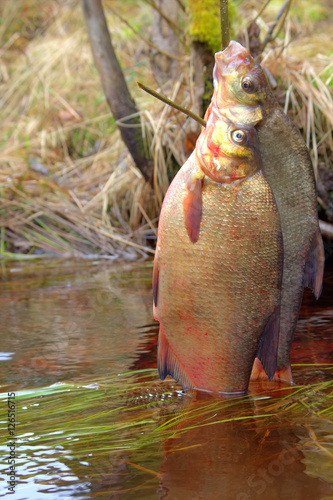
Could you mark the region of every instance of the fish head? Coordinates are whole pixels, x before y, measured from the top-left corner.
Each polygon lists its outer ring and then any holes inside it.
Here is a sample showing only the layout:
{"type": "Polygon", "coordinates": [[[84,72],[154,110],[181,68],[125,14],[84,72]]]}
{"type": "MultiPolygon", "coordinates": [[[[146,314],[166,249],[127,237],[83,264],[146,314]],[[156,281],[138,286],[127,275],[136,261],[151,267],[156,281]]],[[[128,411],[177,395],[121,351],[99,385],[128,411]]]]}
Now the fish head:
{"type": "MultiPolygon", "coordinates": [[[[267,79],[263,70],[260,65],[256,63],[247,50],[240,43],[231,40],[228,47],[224,50],[215,54],[215,65],[213,74],[214,88],[214,94],[213,99],[216,109],[228,108],[233,105],[242,105],[246,115],[243,122],[246,126],[254,124],[259,120],[256,111],[265,104],[269,91],[267,79]],[[249,109],[254,112],[252,121],[250,120],[249,109]]],[[[238,123],[242,123],[240,115],[238,123]]],[[[238,111],[241,113],[241,106],[238,111]]]]}
{"type": "Polygon", "coordinates": [[[245,127],[239,128],[227,120],[223,119],[218,119],[212,114],[207,123],[206,127],[201,133],[197,141],[196,150],[196,155],[198,163],[202,171],[209,177],[216,182],[223,183],[229,183],[247,178],[257,171],[261,166],[261,159],[258,140],[257,133],[254,127],[245,127]]]}

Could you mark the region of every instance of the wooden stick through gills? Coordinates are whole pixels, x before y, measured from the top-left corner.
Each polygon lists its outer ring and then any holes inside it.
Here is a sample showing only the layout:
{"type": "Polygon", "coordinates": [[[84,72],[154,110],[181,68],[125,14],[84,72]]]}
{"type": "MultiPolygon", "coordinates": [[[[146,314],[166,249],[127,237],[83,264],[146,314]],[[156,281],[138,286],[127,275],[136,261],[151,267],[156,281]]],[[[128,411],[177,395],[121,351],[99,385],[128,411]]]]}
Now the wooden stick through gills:
{"type": "Polygon", "coordinates": [[[228,45],[230,41],[229,26],[228,0],[220,0],[220,15],[221,37],[221,45],[223,51],[228,45]]]}

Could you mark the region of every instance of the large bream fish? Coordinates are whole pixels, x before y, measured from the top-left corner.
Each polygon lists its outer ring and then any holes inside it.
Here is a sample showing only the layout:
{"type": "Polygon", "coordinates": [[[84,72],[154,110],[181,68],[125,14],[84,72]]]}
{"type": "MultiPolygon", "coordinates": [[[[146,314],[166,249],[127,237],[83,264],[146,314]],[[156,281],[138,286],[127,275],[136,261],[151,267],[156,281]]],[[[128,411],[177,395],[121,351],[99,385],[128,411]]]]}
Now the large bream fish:
{"type": "Polygon", "coordinates": [[[273,194],[262,171],[256,130],[248,127],[237,128],[229,121],[211,115],[197,142],[196,149],[175,177],[166,194],[160,216],[153,277],[154,299],[154,315],[160,324],[158,348],[158,370],[162,380],[169,374],[186,389],[192,388],[221,393],[244,393],[247,389],[254,358],[257,353],[269,377],[275,373],[280,311],[280,294],[283,256],[280,220],[273,194]]]}
{"type": "MultiPolygon", "coordinates": [[[[256,125],[263,165],[263,170],[275,197],[281,220],[284,248],[284,260],[282,290],[280,329],[276,378],[290,382],[292,378],[290,366],[290,352],[305,285],[311,287],[317,299],[321,293],[324,264],[324,251],[318,223],[316,189],[314,174],[308,150],[300,133],[280,107],[274,97],[261,66],[255,62],[246,49],[236,41],[231,41],[228,47],[215,55],[214,82],[214,93],[211,104],[206,113],[206,120],[212,112],[218,118],[229,119],[239,127],[256,125]]],[[[256,360],[253,373],[254,378],[262,376],[261,366],[256,360]]]]}

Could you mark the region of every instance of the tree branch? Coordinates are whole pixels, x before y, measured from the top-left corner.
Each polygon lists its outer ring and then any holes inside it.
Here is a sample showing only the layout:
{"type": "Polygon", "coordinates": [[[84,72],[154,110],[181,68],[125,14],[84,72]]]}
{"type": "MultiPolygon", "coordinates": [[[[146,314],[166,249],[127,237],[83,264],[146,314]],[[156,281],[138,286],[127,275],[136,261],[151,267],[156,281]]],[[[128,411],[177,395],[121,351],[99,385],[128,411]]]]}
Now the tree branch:
{"type": "Polygon", "coordinates": [[[123,73],[113,48],[110,34],[108,28],[102,5],[100,0],[82,0],[83,11],[95,64],[99,73],[103,89],[109,106],[119,128],[122,138],[128,149],[136,165],[147,181],[151,181],[152,177],[153,167],[151,161],[147,158],[141,131],[141,120],[135,102],[132,98],[127,86],[123,73]]]}
{"type": "Polygon", "coordinates": [[[201,125],[205,127],[206,125],[206,121],[191,111],[175,103],[175,102],[160,94],[156,91],[150,88],[139,82],[137,82],[137,84],[140,88],[148,93],[154,97],[158,99],[172,107],[182,112],[193,119],[200,123],[201,125]]]}
{"type": "Polygon", "coordinates": [[[278,33],[283,25],[284,22],[288,13],[291,3],[292,0],[286,0],[279,11],[275,18],[275,19],[267,33],[267,34],[262,44],[261,48],[261,52],[263,52],[268,43],[273,39],[273,32],[279,21],[282,17],[283,15],[283,19],[282,24],[279,29],[275,36],[277,36],[278,33]]]}
{"type": "Polygon", "coordinates": [[[162,54],[171,59],[174,59],[180,61],[182,60],[182,58],[169,53],[160,48],[152,42],[147,38],[145,37],[137,30],[122,16],[111,7],[109,5],[109,8],[113,13],[115,15],[125,24],[140,38],[149,46],[157,51],[162,54]]]}
{"type": "Polygon", "coordinates": [[[154,1],[155,0],[146,0],[146,2],[160,14],[160,16],[164,18],[165,20],[174,31],[178,33],[182,34],[184,30],[176,23],[165,14],[158,6],[154,1]]]}

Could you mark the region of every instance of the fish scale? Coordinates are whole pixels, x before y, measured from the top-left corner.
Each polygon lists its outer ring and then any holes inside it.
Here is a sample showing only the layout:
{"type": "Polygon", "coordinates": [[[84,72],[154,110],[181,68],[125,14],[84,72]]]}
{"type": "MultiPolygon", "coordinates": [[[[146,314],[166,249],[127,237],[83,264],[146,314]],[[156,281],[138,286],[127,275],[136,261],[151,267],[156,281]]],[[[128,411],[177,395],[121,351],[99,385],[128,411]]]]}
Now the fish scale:
{"type": "Polygon", "coordinates": [[[283,289],[281,301],[280,335],[277,368],[282,370],[289,361],[291,347],[293,336],[289,332],[294,332],[303,295],[304,281],[304,269],[310,251],[312,239],[318,229],[317,206],[315,182],[312,169],[305,144],[299,146],[299,132],[292,124],[281,130],[281,117],[282,111],[277,110],[267,119],[264,127],[260,127],[258,132],[264,169],[269,183],[273,191],[280,193],[276,198],[281,220],[282,231],[284,239],[284,264],[283,289]],[[276,143],[275,130],[279,130],[279,144],[276,143]],[[303,161],[295,162],[295,154],[300,161],[303,156],[303,161]]]}
{"type": "Polygon", "coordinates": [[[199,240],[194,244],[190,239],[184,220],[183,203],[188,191],[187,184],[198,168],[194,152],[172,182],[164,200],[159,223],[158,238],[154,269],[157,292],[154,314],[160,325],[158,356],[158,367],[162,380],[168,373],[180,382],[185,390],[194,387],[203,390],[222,393],[244,393],[247,389],[254,358],[262,335],[269,320],[279,308],[283,257],[280,220],[273,194],[263,174],[260,170],[242,181],[228,184],[218,183],[205,176],[202,191],[202,214],[199,240]]]}
{"type": "MultiPolygon", "coordinates": [[[[258,132],[260,149],[263,165],[263,170],[275,197],[281,219],[284,247],[284,263],[282,289],[280,330],[276,378],[292,383],[292,376],[290,366],[290,352],[305,285],[311,287],[317,299],[321,292],[324,266],[324,250],[318,222],[316,187],[311,159],[305,143],[299,131],[282,110],[274,97],[261,66],[255,62],[246,49],[236,42],[232,40],[225,50],[215,55],[214,82],[214,94],[210,105],[206,113],[206,118],[212,114],[225,119],[231,118],[238,127],[255,126],[258,132]],[[249,92],[244,91],[243,81],[252,87],[249,92]]],[[[266,378],[257,359],[251,378],[266,378]]]]}

